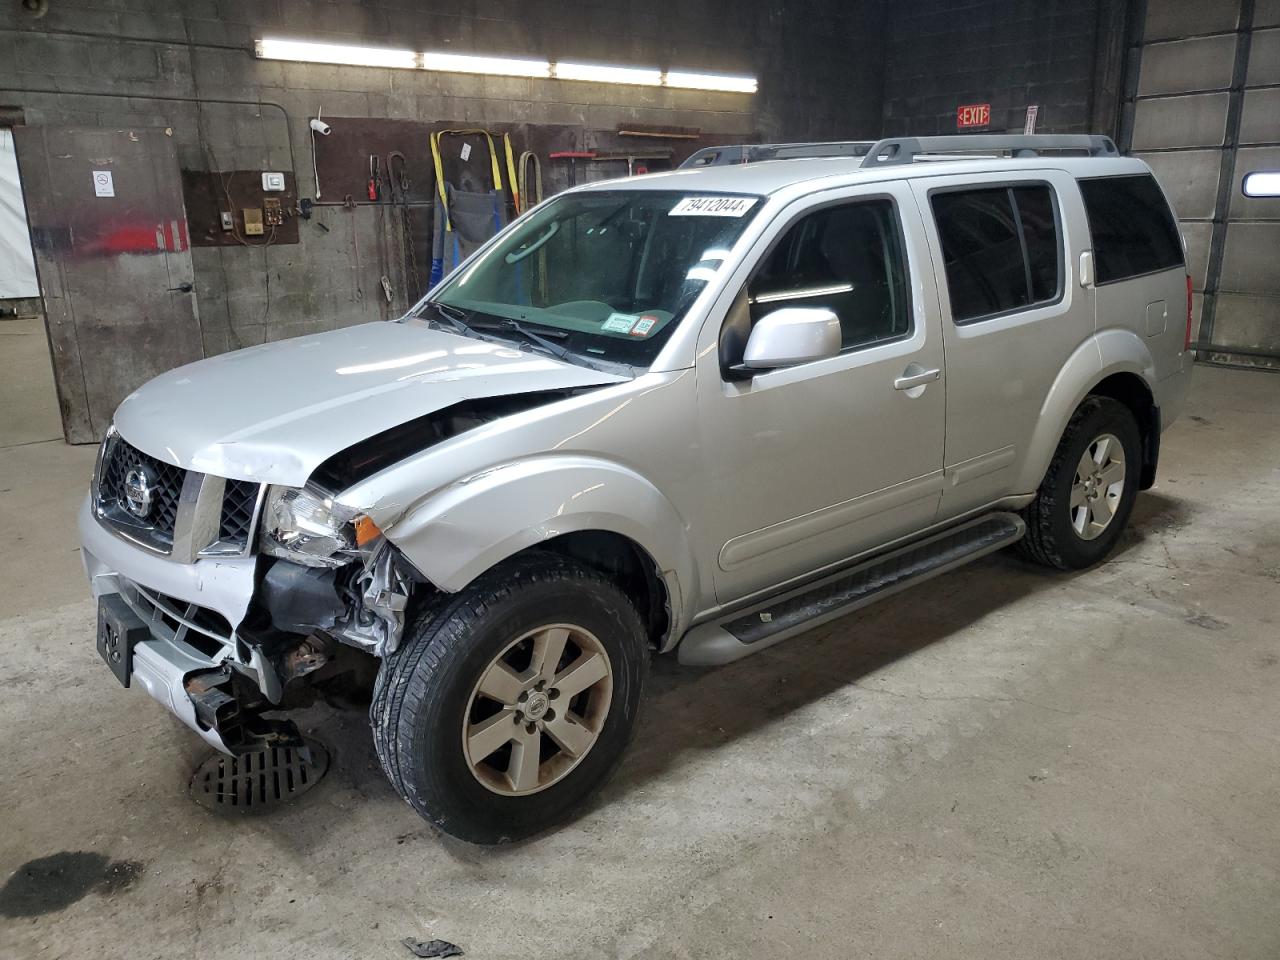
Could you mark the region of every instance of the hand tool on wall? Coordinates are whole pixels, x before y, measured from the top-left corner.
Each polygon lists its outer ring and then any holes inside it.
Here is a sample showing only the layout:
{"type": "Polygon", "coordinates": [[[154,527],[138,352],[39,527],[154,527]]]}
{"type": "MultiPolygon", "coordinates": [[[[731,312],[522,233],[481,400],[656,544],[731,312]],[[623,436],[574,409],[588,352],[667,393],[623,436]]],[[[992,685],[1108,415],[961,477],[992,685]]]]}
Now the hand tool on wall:
{"type": "Polygon", "coordinates": [[[369,159],[369,176],[367,188],[367,194],[368,200],[376,202],[380,199],[381,178],[380,174],[378,157],[374,154],[370,154],[369,159]]]}
{"type": "Polygon", "coordinates": [[[344,210],[351,215],[353,262],[353,285],[352,300],[358,302],[363,299],[363,292],[360,285],[359,248],[357,227],[355,221],[355,214],[357,206],[351,194],[346,194],[342,203],[344,210]]]}
{"type": "MultiPolygon", "coordinates": [[[[532,151],[524,151],[520,156],[517,166],[520,195],[527,209],[542,202],[544,195],[542,172],[539,157],[532,151]]],[[[536,269],[536,292],[538,304],[548,302],[546,266],[546,251],[541,249],[537,252],[536,269]]]]}
{"type": "Polygon", "coordinates": [[[409,202],[410,181],[407,170],[407,159],[401,151],[390,151],[386,159],[386,174],[392,202],[399,212],[402,278],[407,307],[413,303],[425,292],[422,288],[418,267],[416,245],[409,202]],[[399,162],[399,175],[395,169],[399,162]]]}
{"type": "Polygon", "coordinates": [[[544,199],[542,174],[540,160],[534,152],[526,150],[520,154],[517,166],[519,194],[524,210],[536,205],[544,199]]]}

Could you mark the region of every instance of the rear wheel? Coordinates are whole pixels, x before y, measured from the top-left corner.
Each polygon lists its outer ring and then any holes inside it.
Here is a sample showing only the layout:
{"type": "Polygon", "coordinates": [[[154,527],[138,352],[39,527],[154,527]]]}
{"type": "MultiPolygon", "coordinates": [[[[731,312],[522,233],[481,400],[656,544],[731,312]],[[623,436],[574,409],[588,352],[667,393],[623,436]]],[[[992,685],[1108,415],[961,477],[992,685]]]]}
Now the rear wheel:
{"type": "Polygon", "coordinates": [[[1071,419],[1034,501],[1026,510],[1027,533],[1021,544],[1022,553],[1037,562],[1061,569],[1080,569],[1101,561],[1112,550],[1128,520],[1135,501],[1141,469],[1141,440],[1137,424],[1130,410],[1111,398],[1087,397],[1071,419]]]}
{"type": "Polygon", "coordinates": [[[418,813],[446,832],[473,843],[498,843],[531,835],[566,818],[613,771],[633,731],[647,669],[647,637],[634,607],[614,584],[593,569],[550,553],[524,557],[488,573],[445,605],[425,612],[410,626],[400,648],[382,664],[371,709],[371,723],[380,760],[393,785],[418,813]]]}

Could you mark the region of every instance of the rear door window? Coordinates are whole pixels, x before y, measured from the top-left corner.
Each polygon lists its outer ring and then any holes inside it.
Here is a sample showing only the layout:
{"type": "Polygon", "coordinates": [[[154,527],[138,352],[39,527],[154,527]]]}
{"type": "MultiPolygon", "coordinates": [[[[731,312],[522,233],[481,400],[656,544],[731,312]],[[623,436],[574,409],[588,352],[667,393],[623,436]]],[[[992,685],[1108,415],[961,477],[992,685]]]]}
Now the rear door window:
{"type": "Polygon", "coordinates": [[[1184,260],[1179,232],[1167,203],[1152,175],[1141,175],[1087,179],[1079,181],[1091,231],[1097,283],[1102,284],[1183,266],[1184,260]]]}
{"type": "Polygon", "coordinates": [[[1046,183],[937,192],[930,199],[942,247],[949,295],[954,323],[969,322],[1052,301],[1060,295],[1062,267],[1061,236],[1052,191],[1046,183]]]}

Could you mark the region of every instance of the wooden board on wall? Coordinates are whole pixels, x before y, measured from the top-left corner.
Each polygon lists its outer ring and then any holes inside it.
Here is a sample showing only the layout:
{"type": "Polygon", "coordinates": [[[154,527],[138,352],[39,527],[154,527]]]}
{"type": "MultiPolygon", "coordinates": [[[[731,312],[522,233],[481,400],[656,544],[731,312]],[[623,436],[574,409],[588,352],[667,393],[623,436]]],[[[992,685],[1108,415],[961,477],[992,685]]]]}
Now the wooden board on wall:
{"type": "Polygon", "coordinates": [[[296,178],[292,172],[285,172],[285,190],[265,192],[262,187],[262,172],[257,170],[207,171],[183,169],[181,173],[184,204],[186,208],[191,246],[265,245],[267,233],[257,236],[245,234],[244,209],[263,209],[265,199],[279,200],[283,217],[270,241],[272,245],[299,243],[296,178]],[[233,214],[233,230],[223,230],[220,214],[228,210],[233,214]]]}
{"type": "MultiPolygon", "coordinates": [[[[393,152],[399,152],[405,160],[394,159],[394,176],[407,175],[408,185],[403,195],[408,202],[433,202],[435,195],[435,174],[430,145],[431,132],[474,129],[477,124],[460,121],[422,121],[401,119],[325,117],[332,130],[328,136],[314,135],[315,159],[322,203],[342,203],[348,195],[356,203],[370,203],[367,193],[371,154],[377,157],[382,180],[381,203],[392,200],[387,164],[393,152]]],[[[565,125],[489,124],[485,127],[494,137],[504,183],[508,179],[501,135],[509,133],[515,158],[530,149],[543,159],[545,175],[547,154],[554,151],[584,149],[584,129],[565,125]]],[[[460,186],[469,179],[475,189],[488,189],[492,181],[487,141],[480,134],[446,136],[441,153],[446,180],[460,186]],[[465,145],[469,148],[467,161],[460,159],[465,145]]]]}
{"type": "MultiPolygon", "coordinates": [[[[459,121],[434,121],[349,117],[325,117],[332,131],[328,136],[314,135],[315,161],[320,187],[319,203],[343,203],[348,195],[357,204],[368,203],[369,154],[377,156],[382,178],[381,200],[384,204],[393,200],[386,163],[396,150],[405,158],[394,163],[396,177],[403,171],[409,184],[402,194],[409,204],[434,202],[435,176],[429,138],[433,131],[473,129],[477,125],[459,121]]],[[[571,164],[564,160],[549,160],[550,153],[567,151],[594,152],[611,156],[667,150],[671,168],[704,146],[743,142],[758,142],[759,137],[725,137],[697,134],[690,128],[675,128],[678,137],[627,137],[614,130],[594,130],[581,126],[557,124],[493,124],[485,126],[494,135],[504,183],[508,178],[500,135],[509,133],[515,158],[528,149],[540,158],[547,197],[569,186],[571,164]]],[[[446,180],[462,188],[488,189],[492,181],[485,137],[469,134],[444,137],[441,154],[446,180]],[[467,160],[462,160],[463,147],[469,147],[467,160]]],[[[576,183],[626,174],[626,161],[578,161],[576,183]]]]}

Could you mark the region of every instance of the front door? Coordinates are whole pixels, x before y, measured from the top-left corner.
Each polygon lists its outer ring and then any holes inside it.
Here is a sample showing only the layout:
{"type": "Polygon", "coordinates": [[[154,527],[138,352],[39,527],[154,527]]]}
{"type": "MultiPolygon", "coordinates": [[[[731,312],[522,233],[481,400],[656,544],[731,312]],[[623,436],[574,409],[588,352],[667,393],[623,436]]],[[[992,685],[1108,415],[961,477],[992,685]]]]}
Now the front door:
{"type": "Polygon", "coordinates": [[[180,177],[172,135],[161,128],[112,129],[29,126],[15,128],[14,132],[66,440],[73,443],[100,441],[120,400],[158,373],[203,357],[180,177]]]}
{"type": "Polygon", "coordinates": [[[941,489],[945,382],[936,301],[920,218],[908,187],[879,184],[873,194],[839,191],[808,198],[785,211],[761,240],[762,257],[741,272],[741,283],[722,325],[704,333],[697,363],[700,434],[709,495],[701,526],[703,545],[715,552],[714,577],[719,601],[726,604],[925,527],[934,519],[941,489]],[[841,321],[842,351],[834,357],[738,379],[731,369],[753,324],[775,308],[824,307],[835,312],[841,321]]]}

